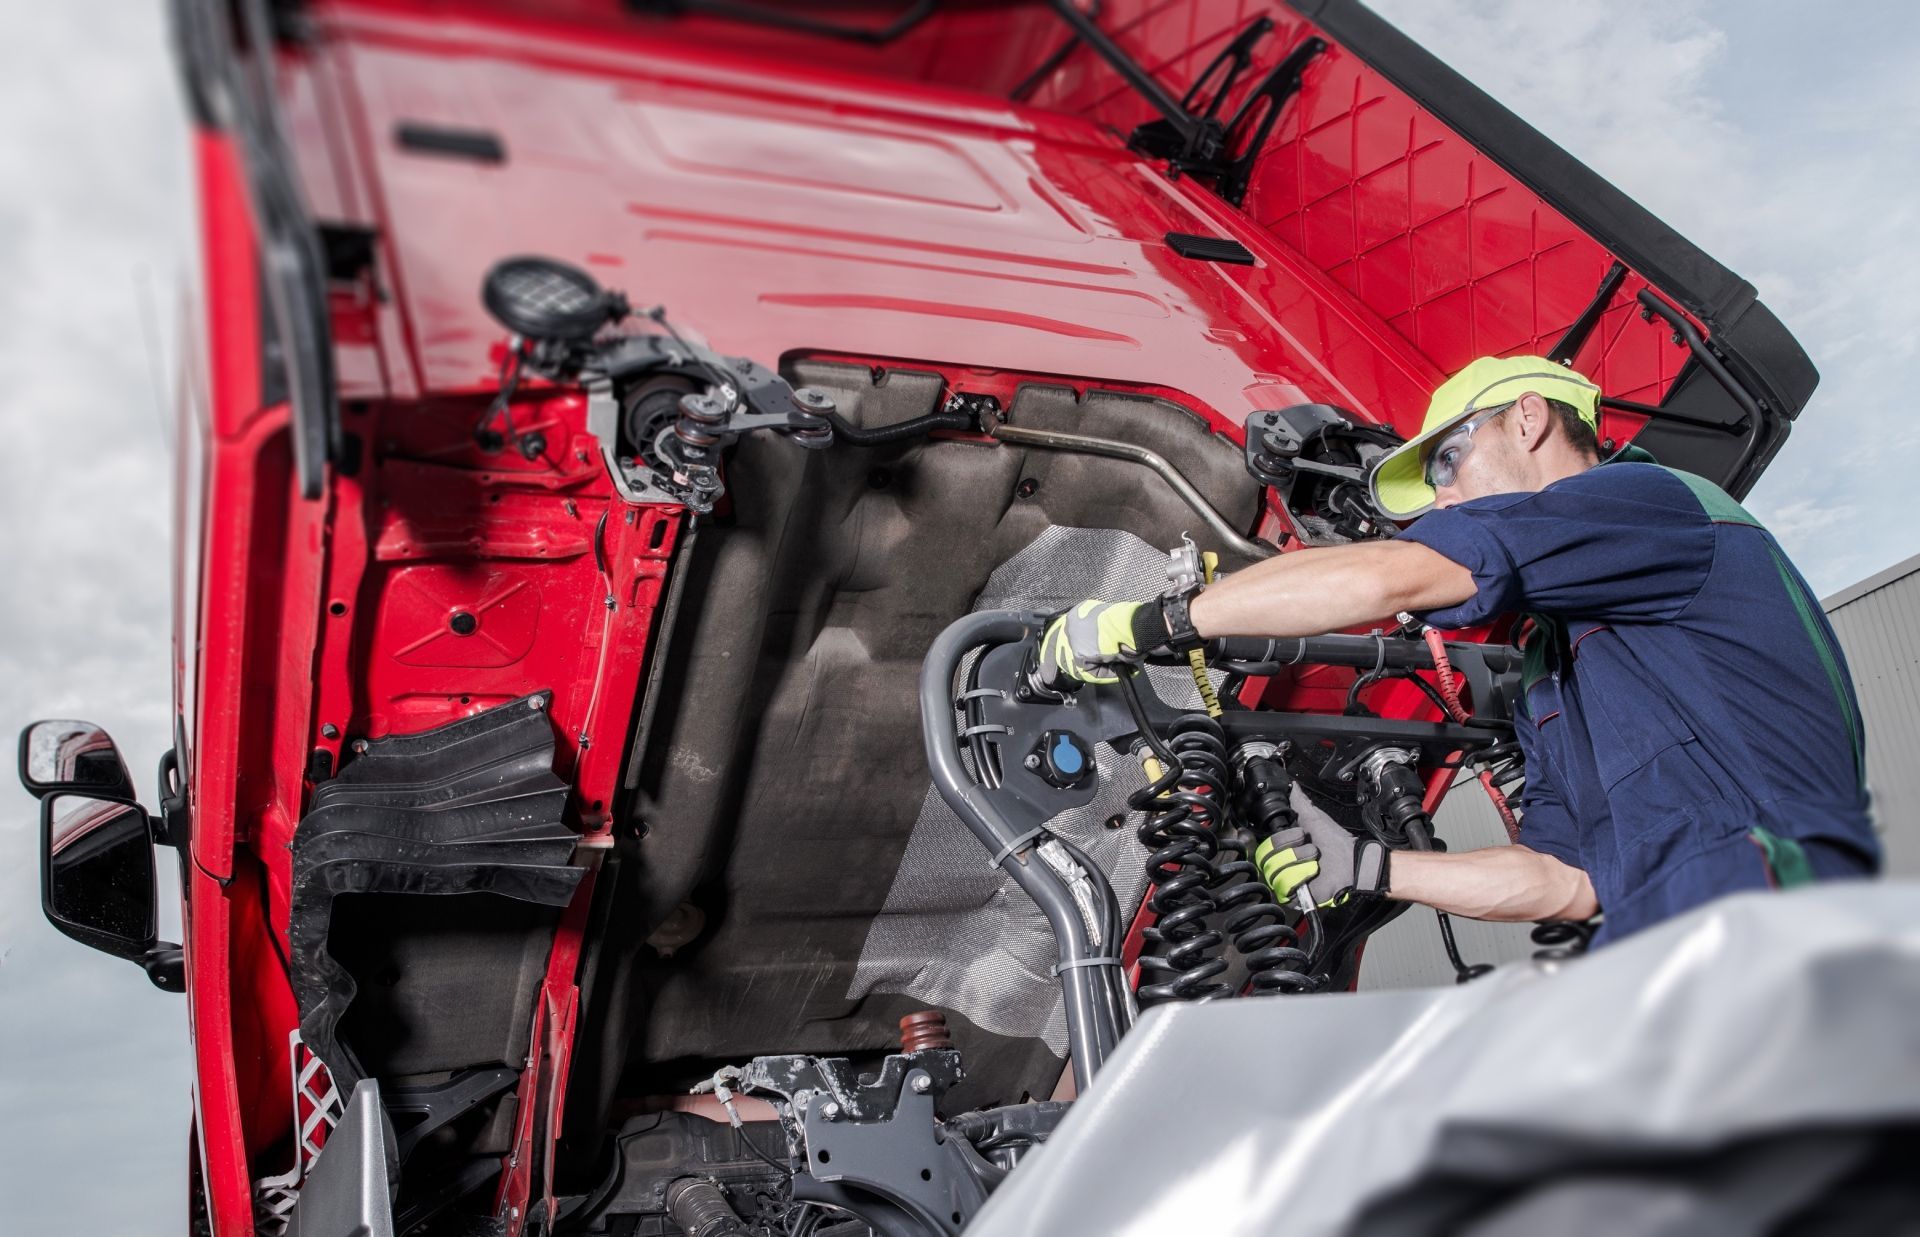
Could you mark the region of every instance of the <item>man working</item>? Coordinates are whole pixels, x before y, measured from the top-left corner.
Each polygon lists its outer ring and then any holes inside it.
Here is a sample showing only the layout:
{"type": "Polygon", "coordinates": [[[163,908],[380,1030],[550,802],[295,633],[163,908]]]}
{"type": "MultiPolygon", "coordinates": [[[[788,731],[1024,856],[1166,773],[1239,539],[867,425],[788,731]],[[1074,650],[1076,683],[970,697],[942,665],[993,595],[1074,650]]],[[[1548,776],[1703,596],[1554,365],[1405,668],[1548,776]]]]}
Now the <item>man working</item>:
{"type": "Polygon", "coordinates": [[[1597,458],[1598,388],[1575,372],[1540,357],[1479,359],[1435,391],[1421,433],[1382,461],[1372,477],[1375,503],[1398,521],[1420,517],[1396,539],[1282,554],[1181,599],[1076,605],[1047,631],[1042,654],[1062,675],[1096,681],[1140,650],[1230,636],[1316,636],[1408,611],[1441,628],[1466,627],[1505,613],[1530,615],[1525,696],[1515,719],[1527,771],[1519,845],[1455,854],[1387,851],[1378,841],[1357,839],[1315,809],[1299,811],[1301,827],[1274,837],[1262,869],[1283,900],[1305,880],[1323,905],[1371,894],[1490,920],[1580,919],[1605,911],[1602,939],[1614,939],[1728,892],[1876,872],[1880,853],[1867,816],[1862,725],[1841,652],[1819,606],[1772,536],[1729,496],[1705,479],[1642,462],[1597,458]]]}

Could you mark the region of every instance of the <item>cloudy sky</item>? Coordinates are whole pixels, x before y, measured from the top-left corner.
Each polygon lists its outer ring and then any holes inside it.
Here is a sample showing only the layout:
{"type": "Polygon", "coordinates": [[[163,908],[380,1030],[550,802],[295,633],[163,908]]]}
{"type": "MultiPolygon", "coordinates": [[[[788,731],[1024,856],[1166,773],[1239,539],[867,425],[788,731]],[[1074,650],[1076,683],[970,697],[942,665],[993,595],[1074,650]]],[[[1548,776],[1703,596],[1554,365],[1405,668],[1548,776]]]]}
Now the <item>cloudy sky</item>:
{"type": "MultiPolygon", "coordinates": [[[[1920,419],[1906,408],[1920,335],[1920,234],[1914,152],[1920,141],[1920,28],[1891,0],[1828,7],[1812,30],[1807,7],[1782,0],[1610,0],[1582,5],[1515,0],[1378,0],[1384,13],[1754,284],[1822,369],[1820,391],[1752,500],[1823,596],[1920,550],[1920,533],[1905,505],[1920,458],[1920,419]]],[[[0,454],[0,518],[10,533],[0,551],[0,720],[79,715],[104,723],[119,738],[144,789],[165,743],[168,687],[167,431],[177,288],[194,260],[185,143],[157,2],[85,0],[29,6],[16,0],[0,50],[0,112],[10,120],[0,158],[0,364],[8,385],[8,449],[0,454]]],[[[10,1231],[138,1236],[182,1233],[190,1098],[183,1001],[151,989],[137,968],[63,941],[39,917],[32,802],[11,786],[0,791],[0,1145],[0,1210],[10,1231]]]]}

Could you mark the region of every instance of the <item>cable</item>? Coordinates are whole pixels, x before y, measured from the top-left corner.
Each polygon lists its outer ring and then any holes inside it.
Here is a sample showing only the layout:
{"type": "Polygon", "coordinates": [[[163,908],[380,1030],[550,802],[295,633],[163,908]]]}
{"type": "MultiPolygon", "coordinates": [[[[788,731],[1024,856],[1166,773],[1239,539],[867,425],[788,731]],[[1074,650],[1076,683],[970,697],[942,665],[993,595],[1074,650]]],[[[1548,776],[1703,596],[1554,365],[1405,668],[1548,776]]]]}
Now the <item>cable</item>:
{"type": "MultiPolygon", "coordinates": [[[[1462,703],[1456,675],[1446,652],[1445,641],[1434,627],[1427,625],[1422,630],[1423,637],[1433,657],[1443,708],[1457,723],[1468,724],[1471,719],[1462,703]]],[[[1519,824],[1504,794],[1495,783],[1491,770],[1483,767],[1478,779],[1501,820],[1511,845],[1517,844],[1519,837],[1519,824]]],[[[1452,936],[1450,927],[1442,916],[1442,929],[1451,950],[1452,936]]]]}
{"type": "Polygon", "coordinates": [[[971,431],[978,428],[975,418],[967,412],[941,410],[883,426],[860,428],[847,421],[836,412],[826,411],[817,414],[827,421],[836,436],[846,442],[858,446],[877,446],[923,437],[937,430],[971,431]]]}

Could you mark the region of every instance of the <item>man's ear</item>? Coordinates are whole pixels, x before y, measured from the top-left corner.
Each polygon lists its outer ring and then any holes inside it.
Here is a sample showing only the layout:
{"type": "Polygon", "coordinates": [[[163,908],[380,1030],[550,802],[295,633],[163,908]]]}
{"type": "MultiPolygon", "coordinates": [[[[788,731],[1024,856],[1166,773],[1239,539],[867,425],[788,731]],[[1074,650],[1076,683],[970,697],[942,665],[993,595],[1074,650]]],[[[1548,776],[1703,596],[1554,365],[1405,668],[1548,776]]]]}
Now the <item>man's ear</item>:
{"type": "Polygon", "coordinates": [[[1544,398],[1536,393],[1528,392],[1517,401],[1510,414],[1515,418],[1515,432],[1520,436],[1522,449],[1529,452],[1539,449],[1549,439],[1556,416],[1544,398]]]}

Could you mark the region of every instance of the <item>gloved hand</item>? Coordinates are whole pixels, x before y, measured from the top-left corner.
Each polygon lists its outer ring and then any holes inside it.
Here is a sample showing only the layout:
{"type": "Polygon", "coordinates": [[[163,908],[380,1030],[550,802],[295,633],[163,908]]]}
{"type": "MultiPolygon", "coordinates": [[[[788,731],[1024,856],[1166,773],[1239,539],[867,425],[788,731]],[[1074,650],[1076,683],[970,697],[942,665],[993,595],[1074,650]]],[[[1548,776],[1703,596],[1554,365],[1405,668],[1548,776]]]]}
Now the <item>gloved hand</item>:
{"type": "Polygon", "coordinates": [[[1388,889],[1389,850],[1376,839],[1356,837],[1310,801],[1296,783],[1291,790],[1290,802],[1298,826],[1280,831],[1256,846],[1253,857],[1261,875],[1281,903],[1289,903],[1302,883],[1311,882],[1310,893],[1322,909],[1343,904],[1356,894],[1377,896],[1388,889]]]}
{"type": "Polygon", "coordinates": [[[1042,637],[1039,658],[1041,676],[1047,683],[1061,686],[1118,682],[1117,665],[1137,662],[1146,651],[1165,642],[1166,632],[1159,602],[1117,602],[1089,600],[1075,604],[1051,623],[1042,637]]]}

